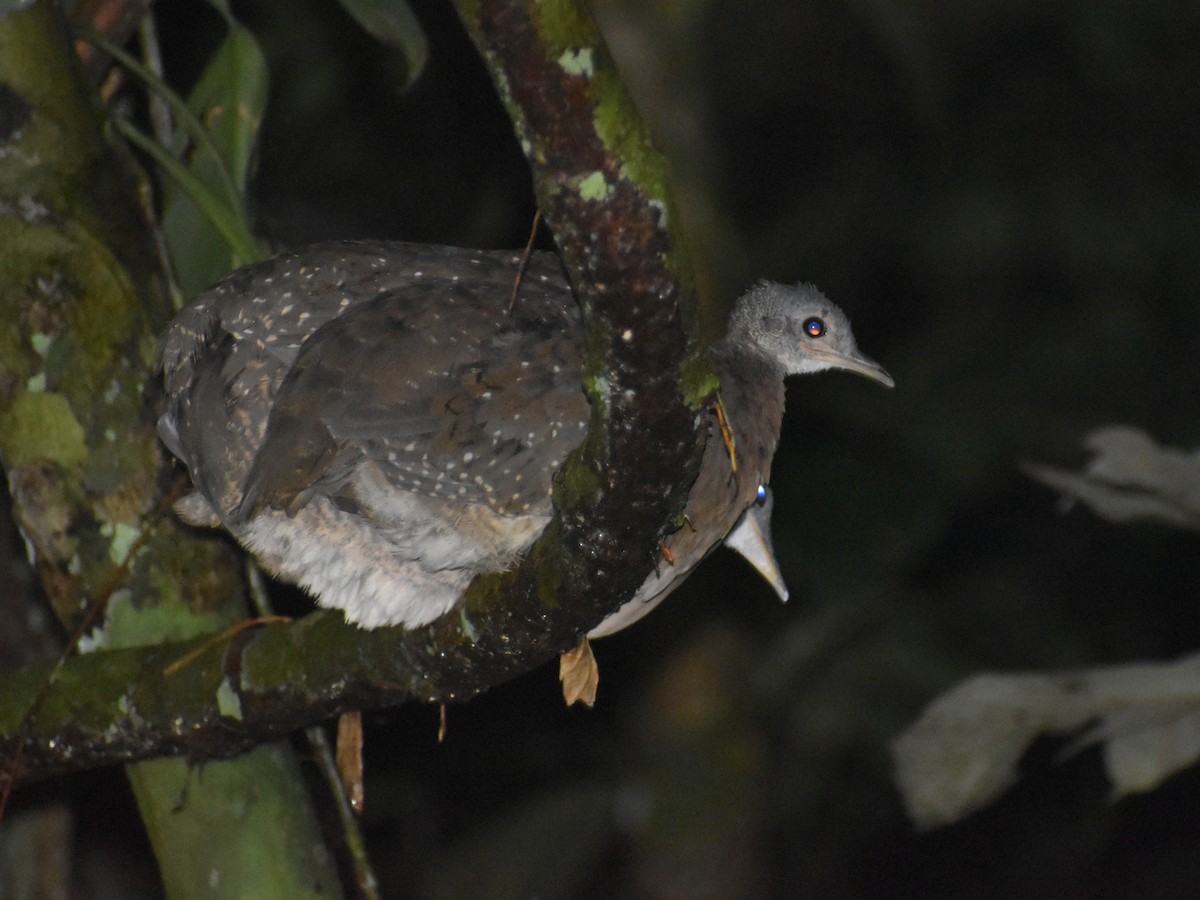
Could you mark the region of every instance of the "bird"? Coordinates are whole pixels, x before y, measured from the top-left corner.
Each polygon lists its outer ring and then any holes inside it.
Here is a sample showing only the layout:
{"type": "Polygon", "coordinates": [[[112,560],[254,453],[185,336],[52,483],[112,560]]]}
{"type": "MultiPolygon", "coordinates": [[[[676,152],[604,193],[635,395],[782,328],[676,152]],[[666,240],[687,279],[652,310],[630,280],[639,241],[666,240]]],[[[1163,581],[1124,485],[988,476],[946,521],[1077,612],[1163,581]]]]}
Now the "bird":
{"type": "MultiPolygon", "coordinates": [[[[175,504],[179,517],[190,525],[224,528],[274,575],[305,588],[320,606],[341,609],[348,621],[364,628],[424,626],[455,608],[475,575],[514,566],[551,520],[554,475],[585,435],[590,412],[582,374],[583,329],[578,301],[556,254],[480,250],[390,241],[328,241],[241,267],[202,293],[170,322],[158,349],[166,397],[157,430],[163,443],[189,472],[194,489],[175,504]]],[[[709,347],[721,388],[702,414],[708,437],[679,529],[663,537],[654,569],[632,596],[587,634],[599,638],[631,625],[662,601],[716,547],[724,543],[746,556],[786,600],[770,541],[770,472],[784,414],[784,377],[830,369],[853,371],[890,387],[894,381],[883,368],[858,350],[845,314],[812,285],[761,281],[735,301],[724,335],[709,347]]]]}

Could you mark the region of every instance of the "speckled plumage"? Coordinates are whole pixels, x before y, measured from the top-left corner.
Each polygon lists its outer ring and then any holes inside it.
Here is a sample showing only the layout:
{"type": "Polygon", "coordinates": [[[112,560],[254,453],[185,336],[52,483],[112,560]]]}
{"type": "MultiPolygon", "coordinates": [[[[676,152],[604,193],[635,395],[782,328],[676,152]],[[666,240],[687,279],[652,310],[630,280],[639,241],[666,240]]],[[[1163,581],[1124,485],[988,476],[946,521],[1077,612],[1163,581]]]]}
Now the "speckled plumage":
{"type": "MultiPolygon", "coordinates": [[[[550,521],[552,476],[585,433],[589,410],[581,385],[579,308],[555,257],[536,253],[525,269],[517,302],[509,308],[519,255],[423,245],[337,242],[283,255],[236,271],[178,315],[161,341],[167,405],[158,427],[165,444],[189,468],[196,490],[177,507],[187,522],[224,526],[274,573],[305,586],[322,605],[337,607],[362,626],[426,624],[452,608],[476,573],[510,567],[550,521]]],[[[731,318],[730,334],[712,348],[738,456],[739,474],[731,478],[727,449],[719,436],[709,440],[686,512],[691,523],[666,538],[667,558],[627,603],[592,632],[594,637],[613,632],[646,614],[742,519],[744,530],[766,528],[760,516],[741,519],[768,477],[783,413],[783,375],[836,365],[891,380],[856,351],[843,315],[813,288],[761,284],[746,295],[731,318]],[[814,354],[800,326],[810,313],[829,323],[826,346],[837,340],[842,357],[814,354]]]]}

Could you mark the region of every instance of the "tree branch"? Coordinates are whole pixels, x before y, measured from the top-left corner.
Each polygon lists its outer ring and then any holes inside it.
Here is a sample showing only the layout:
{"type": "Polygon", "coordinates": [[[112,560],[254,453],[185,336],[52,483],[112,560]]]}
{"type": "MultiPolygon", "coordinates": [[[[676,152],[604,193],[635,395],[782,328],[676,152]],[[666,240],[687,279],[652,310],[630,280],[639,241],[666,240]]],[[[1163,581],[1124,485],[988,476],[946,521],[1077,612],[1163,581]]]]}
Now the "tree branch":
{"type": "MultiPolygon", "coordinates": [[[[220,541],[189,536],[170,520],[154,521],[167,472],[147,399],[155,336],[169,315],[128,160],[105,140],[104,124],[54,3],[44,0],[0,16],[0,290],[0,449],[12,491],[14,515],[23,530],[46,595],[68,627],[84,603],[110,603],[105,633],[111,646],[147,644],[206,631],[244,616],[237,557],[220,541]]],[[[254,896],[312,897],[314,885],[329,885],[323,896],[336,895],[336,875],[289,745],[277,743],[212,766],[195,785],[183,759],[148,760],[125,767],[170,897],[211,896],[214,878],[254,896]],[[241,829],[214,829],[211,823],[232,821],[241,829]]],[[[5,706],[1,777],[10,774],[22,739],[29,739],[21,775],[40,769],[49,758],[69,763],[76,740],[90,763],[98,759],[89,749],[104,737],[87,729],[99,718],[127,713],[111,689],[123,683],[134,693],[164,679],[153,669],[123,670],[121,660],[154,651],[150,648],[95,653],[67,663],[61,685],[44,666],[8,674],[0,691],[5,706]],[[74,662],[84,662],[92,680],[74,678],[74,662]],[[41,722],[53,722],[53,734],[40,732],[41,722]]],[[[107,757],[107,763],[151,757],[153,740],[137,751],[107,757]]]]}
{"type": "MultiPolygon", "coordinates": [[[[459,11],[491,70],[534,170],[538,197],[578,292],[587,330],[585,383],[594,411],[588,437],[559,475],[554,498],[559,515],[515,571],[476,578],[462,606],[424,629],[360,631],[330,612],[241,632],[237,636],[95,652],[69,661],[27,732],[24,776],[173,754],[198,758],[225,757],[345,709],[389,705],[413,698],[435,702],[464,699],[562,653],[632,594],[654,566],[659,537],[676,523],[695,475],[700,446],[693,410],[685,403],[681,374],[689,347],[681,313],[691,314],[694,302],[687,266],[668,226],[673,222],[662,161],[651,148],[598,31],[581,5],[461,0],[459,11]],[[199,646],[204,650],[175,675],[163,676],[168,665],[199,646]]],[[[0,679],[0,754],[12,754],[21,716],[49,671],[32,667],[0,679]]],[[[143,557],[156,558],[182,539],[174,522],[161,522],[126,583],[135,598],[145,589],[143,557]]],[[[52,586],[70,572],[71,557],[56,547],[39,545],[38,562],[45,582],[52,586]]],[[[148,415],[137,424],[142,459],[152,458],[148,415]]],[[[147,323],[129,324],[130,346],[147,347],[147,323]]],[[[35,303],[14,312],[27,338],[35,303]]],[[[66,608],[92,590],[80,583],[60,605],[66,608]]],[[[25,522],[38,505],[27,496],[18,502],[25,522]]],[[[143,353],[130,367],[142,378],[149,362],[143,353]]],[[[30,452],[23,465],[41,465],[42,456],[30,452]]],[[[172,570],[176,583],[190,584],[184,571],[172,570]]],[[[212,541],[183,543],[216,552],[212,541]]]]}

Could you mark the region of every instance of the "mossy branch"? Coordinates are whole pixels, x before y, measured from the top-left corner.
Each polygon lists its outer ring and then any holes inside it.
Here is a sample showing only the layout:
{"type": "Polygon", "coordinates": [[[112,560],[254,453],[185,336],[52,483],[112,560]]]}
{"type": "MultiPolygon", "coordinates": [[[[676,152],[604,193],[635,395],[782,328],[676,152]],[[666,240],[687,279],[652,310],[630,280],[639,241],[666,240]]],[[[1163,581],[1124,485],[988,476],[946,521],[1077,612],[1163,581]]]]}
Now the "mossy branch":
{"type": "MultiPolygon", "coordinates": [[[[680,384],[694,302],[686,260],[671,233],[673,220],[662,160],[652,150],[594,23],[581,3],[463,2],[459,12],[493,72],[534,170],[538,197],[578,291],[587,325],[587,385],[594,404],[590,435],[563,472],[556,496],[560,515],[515,571],[478,578],[462,607],[424,629],[359,631],[329,612],[240,632],[232,637],[102,651],[69,660],[37,716],[27,723],[24,776],[173,753],[196,759],[227,756],[345,709],[393,704],[414,698],[435,702],[464,699],[540,664],[566,649],[631,595],[654,566],[659,537],[676,521],[694,477],[700,441],[680,384]],[[163,676],[170,663],[201,646],[203,651],[174,675],[163,676]]],[[[135,606],[166,589],[201,611],[215,584],[208,573],[230,571],[223,544],[186,537],[173,521],[160,521],[122,588],[135,606]]],[[[0,755],[13,752],[21,715],[49,672],[29,669],[0,678],[0,755]]],[[[77,580],[65,548],[37,546],[46,583],[67,582],[60,609],[72,611],[97,582],[77,580]]],[[[156,484],[161,463],[150,431],[151,412],[136,403],[122,432],[139,435],[140,485],[156,484]]],[[[162,323],[162,309],[149,319],[108,340],[141,352],[127,367],[140,386],[149,376],[149,338],[162,323]]],[[[17,357],[24,367],[10,383],[24,383],[39,362],[31,347],[30,311],[38,298],[23,297],[14,306],[23,342],[17,357]]],[[[84,423],[79,468],[103,449],[103,429],[84,423]]],[[[101,378],[70,403],[73,410],[89,408],[106,383],[101,378]]],[[[130,521],[143,528],[153,495],[143,489],[130,521]]],[[[37,452],[26,455],[35,471],[47,468],[37,452]]],[[[20,499],[26,521],[37,505],[20,499]]],[[[110,541],[95,556],[110,559],[110,541]]]]}

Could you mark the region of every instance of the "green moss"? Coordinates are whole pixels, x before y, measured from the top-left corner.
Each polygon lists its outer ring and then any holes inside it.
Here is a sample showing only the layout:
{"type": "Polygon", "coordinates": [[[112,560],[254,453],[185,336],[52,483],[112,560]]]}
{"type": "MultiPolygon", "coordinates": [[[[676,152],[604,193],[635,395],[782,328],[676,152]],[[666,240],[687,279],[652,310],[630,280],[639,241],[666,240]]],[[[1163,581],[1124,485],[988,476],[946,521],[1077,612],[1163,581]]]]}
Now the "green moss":
{"type": "Polygon", "coordinates": [[[107,390],[130,335],[137,330],[134,319],[139,308],[137,292],[120,263],[95,235],[77,226],[70,238],[79,250],[63,261],[66,273],[78,286],[80,301],[73,306],[73,318],[70,324],[70,341],[87,349],[72,355],[74,366],[61,372],[63,389],[81,391],[93,396],[107,390]]]}
{"type": "Polygon", "coordinates": [[[243,717],[239,695],[230,682],[227,676],[221,683],[216,693],[216,700],[219,713],[223,717],[240,721],[243,717]]]}
{"type": "Polygon", "coordinates": [[[601,171],[594,171],[579,182],[578,189],[580,195],[584,200],[601,202],[607,199],[613,189],[601,171]]]}
{"type": "Polygon", "coordinates": [[[35,459],[50,460],[66,467],[74,467],[82,464],[87,454],[84,431],[65,397],[58,393],[32,392],[19,395],[11,406],[0,418],[0,449],[8,466],[16,467],[35,459]]]}
{"type": "Polygon", "coordinates": [[[540,37],[550,56],[557,57],[566,50],[578,51],[600,45],[602,40],[594,21],[588,13],[586,5],[573,0],[543,0],[534,5],[535,23],[540,37]]]}
{"type": "Polygon", "coordinates": [[[128,557],[140,533],[139,529],[125,523],[103,523],[100,528],[101,534],[110,539],[109,548],[109,560],[116,565],[122,564],[128,557]]]}
{"type": "Polygon", "coordinates": [[[685,401],[694,409],[700,408],[714,394],[721,388],[720,381],[707,348],[701,348],[686,357],[680,369],[681,387],[685,401]]]}
{"type": "Polygon", "coordinates": [[[590,99],[595,110],[594,127],[601,140],[624,164],[628,176],[641,185],[649,196],[665,200],[668,194],[664,160],[652,147],[647,132],[622,82],[600,34],[585,5],[569,0],[548,0],[535,6],[536,27],[548,55],[569,73],[591,78],[590,99]]]}
{"type": "Polygon", "coordinates": [[[55,14],[53,4],[41,3],[27,10],[6,14],[0,33],[0,59],[4,60],[4,82],[34,111],[28,125],[22,129],[20,164],[0,167],[0,185],[7,187],[15,182],[25,189],[62,182],[86,166],[86,155],[94,145],[81,137],[94,126],[94,108],[76,102],[76,91],[82,73],[61,50],[61,31],[53,21],[55,14]]]}
{"type": "Polygon", "coordinates": [[[176,596],[163,595],[155,605],[139,607],[132,601],[128,591],[122,591],[114,594],[108,609],[106,631],[111,647],[116,648],[149,645],[165,641],[181,640],[216,631],[228,623],[227,617],[209,614],[197,614],[176,596]]]}
{"type": "MultiPolygon", "coordinates": [[[[130,583],[138,597],[160,597],[165,602],[184,605],[201,615],[222,617],[227,625],[246,614],[240,560],[229,553],[223,540],[214,531],[202,538],[183,539],[178,533],[168,538],[170,551],[140,556],[130,583]]],[[[174,526],[164,522],[155,527],[165,530],[174,526]]]]}
{"type": "Polygon", "coordinates": [[[594,74],[593,53],[592,48],[586,47],[579,49],[567,49],[558,57],[558,63],[568,74],[590,78],[594,74]]]}
{"type": "Polygon", "coordinates": [[[610,385],[607,379],[603,376],[585,375],[583,381],[584,389],[592,404],[603,418],[608,418],[608,400],[610,385]]]}
{"type": "MultiPolygon", "coordinates": [[[[29,223],[0,215],[0,245],[6,249],[0,258],[0,313],[9,321],[28,320],[28,315],[18,314],[18,308],[42,303],[50,310],[70,308],[71,320],[54,341],[39,332],[24,340],[12,333],[0,346],[9,367],[24,357],[28,365],[44,365],[46,384],[78,403],[88,403],[105,388],[115,369],[131,333],[135,333],[139,304],[134,287],[120,263],[93,234],[74,221],[29,223]]],[[[26,378],[34,377],[37,372],[28,371],[26,378]]]]}
{"type": "Polygon", "coordinates": [[[465,606],[459,606],[459,629],[461,634],[472,644],[478,642],[480,635],[479,631],[475,626],[465,606]]]}
{"type": "Polygon", "coordinates": [[[545,556],[553,554],[561,555],[558,534],[553,534],[550,541],[543,544],[543,558],[540,562],[538,569],[539,577],[537,585],[538,599],[541,606],[547,611],[556,609],[560,604],[562,586],[561,567],[549,564],[545,556]]]}
{"type": "Polygon", "coordinates": [[[568,464],[560,472],[554,487],[554,496],[559,505],[567,509],[574,509],[596,497],[601,489],[601,482],[596,472],[582,462],[572,457],[568,464]]]}
{"type": "Polygon", "coordinates": [[[607,66],[598,66],[592,85],[590,96],[594,107],[593,123],[597,134],[614,155],[621,160],[627,176],[637,183],[649,197],[666,202],[669,196],[666,161],[653,146],[648,133],[611,60],[607,66]]]}

